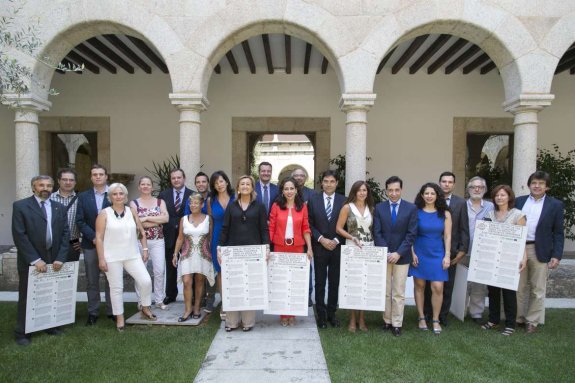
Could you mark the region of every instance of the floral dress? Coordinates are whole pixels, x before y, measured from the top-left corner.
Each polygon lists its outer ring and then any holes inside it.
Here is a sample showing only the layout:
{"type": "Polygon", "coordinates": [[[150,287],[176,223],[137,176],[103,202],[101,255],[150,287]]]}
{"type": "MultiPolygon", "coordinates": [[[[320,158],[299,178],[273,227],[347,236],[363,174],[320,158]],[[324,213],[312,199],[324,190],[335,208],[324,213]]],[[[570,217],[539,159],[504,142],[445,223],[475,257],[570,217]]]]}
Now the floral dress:
{"type": "Polygon", "coordinates": [[[199,273],[204,275],[212,287],[215,282],[215,274],[211,254],[208,250],[210,223],[210,218],[206,215],[203,221],[195,226],[190,220],[190,215],[184,217],[183,224],[183,232],[185,236],[185,242],[181,254],[180,263],[178,269],[178,274],[180,277],[187,274],[199,273]]]}
{"type": "MultiPolygon", "coordinates": [[[[374,245],[372,233],[372,225],[373,221],[371,213],[368,207],[365,208],[363,215],[360,212],[354,203],[349,203],[350,211],[347,220],[347,232],[354,237],[359,238],[363,245],[374,245]]],[[[353,240],[346,240],[346,245],[354,245],[353,240]]]]}

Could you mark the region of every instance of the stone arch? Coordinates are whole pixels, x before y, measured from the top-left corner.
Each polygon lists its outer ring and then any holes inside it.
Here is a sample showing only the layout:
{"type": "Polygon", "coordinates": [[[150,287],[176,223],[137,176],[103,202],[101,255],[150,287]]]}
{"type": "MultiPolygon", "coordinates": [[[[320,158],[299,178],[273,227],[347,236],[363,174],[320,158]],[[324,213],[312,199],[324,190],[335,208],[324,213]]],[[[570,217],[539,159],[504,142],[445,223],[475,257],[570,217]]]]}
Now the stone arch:
{"type": "Polygon", "coordinates": [[[337,75],[341,90],[344,94],[349,81],[341,69],[339,61],[340,57],[355,49],[358,43],[351,37],[352,33],[334,16],[316,4],[305,2],[288,2],[287,5],[279,1],[266,3],[265,9],[242,8],[240,2],[232,3],[224,9],[210,17],[191,34],[195,37],[189,44],[190,48],[202,58],[200,62],[192,63],[192,69],[195,73],[190,88],[206,95],[213,69],[226,52],[248,38],[266,33],[284,33],[298,38],[310,43],[320,51],[328,60],[337,75]]]}
{"type": "Polygon", "coordinates": [[[550,55],[551,61],[546,69],[550,70],[551,74],[548,80],[548,92],[550,91],[554,73],[560,60],[567,50],[575,41],[575,12],[571,12],[560,18],[545,36],[540,45],[541,49],[550,55]]]}
{"type": "Polygon", "coordinates": [[[448,34],[464,38],[480,47],[487,53],[497,66],[501,74],[505,91],[505,99],[509,100],[515,98],[524,91],[525,87],[523,73],[528,71],[526,67],[529,60],[517,60],[529,53],[538,49],[537,44],[529,32],[517,17],[502,9],[477,2],[457,1],[447,7],[441,2],[419,2],[384,18],[369,36],[364,41],[360,49],[371,53],[374,59],[364,61],[365,67],[361,69],[367,73],[372,87],[378,65],[388,51],[398,44],[424,34],[439,33],[448,34]]]}
{"type": "MultiPolygon", "coordinates": [[[[185,52],[185,48],[181,42],[179,37],[169,25],[161,18],[141,7],[128,2],[119,2],[112,0],[103,0],[96,2],[82,3],[72,7],[67,3],[51,8],[45,16],[43,37],[45,42],[40,53],[40,57],[49,57],[51,62],[57,63],[72,49],[78,44],[92,37],[104,34],[125,34],[140,38],[150,43],[157,50],[169,69],[173,88],[178,81],[174,79],[174,75],[178,71],[172,70],[176,65],[178,54],[185,52]]],[[[40,61],[35,61],[33,66],[33,73],[35,80],[31,87],[32,93],[46,98],[54,70],[40,61]]]]}

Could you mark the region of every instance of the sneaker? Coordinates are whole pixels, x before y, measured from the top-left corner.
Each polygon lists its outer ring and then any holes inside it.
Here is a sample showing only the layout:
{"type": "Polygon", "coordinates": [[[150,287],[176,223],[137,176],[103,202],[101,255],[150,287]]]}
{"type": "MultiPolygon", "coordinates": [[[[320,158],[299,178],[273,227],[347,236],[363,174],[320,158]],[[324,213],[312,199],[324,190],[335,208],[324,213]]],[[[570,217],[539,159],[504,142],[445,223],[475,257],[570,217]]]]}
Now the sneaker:
{"type": "Polygon", "coordinates": [[[214,296],[214,300],[213,305],[214,308],[218,307],[222,301],[222,298],[220,293],[216,293],[214,296]]]}
{"type": "Polygon", "coordinates": [[[155,304],[155,307],[162,310],[166,310],[168,307],[167,305],[162,302],[160,302],[155,304]]]}
{"type": "Polygon", "coordinates": [[[210,297],[208,300],[207,298],[206,306],[202,309],[207,313],[212,313],[214,309],[214,300],[210,297]]]}

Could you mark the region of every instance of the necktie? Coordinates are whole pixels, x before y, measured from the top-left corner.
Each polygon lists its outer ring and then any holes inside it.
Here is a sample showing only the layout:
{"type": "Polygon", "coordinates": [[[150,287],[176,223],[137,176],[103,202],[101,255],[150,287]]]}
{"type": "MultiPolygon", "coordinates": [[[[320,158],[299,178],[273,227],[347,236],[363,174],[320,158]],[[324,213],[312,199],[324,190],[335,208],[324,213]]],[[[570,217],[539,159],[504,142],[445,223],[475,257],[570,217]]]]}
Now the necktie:
{"type": "Polygon", "coordinates": [[[175,207],[176,213],[179,213],[181,206],[181,196],[180,198],[181,191],[176,191],[175,207]]]}
{"type": "Polygon", "coordinates": [[[328,196],[327,197],[326,214],[329,221],[331,219],[332,209],[331,198],[332,197],[328,196]]]}
{"type": "Polygon", "coordinates": [[[269,186],[265,185],[263,187],[263,203],[266,208],[266,212],[269,212],[269,200],[268,187],[269,186]]]}
{"type": "Polygon", "coordinates": [[[392,203],[392,209],[391,218],[392,224],[393,226],[396,222],[397,218],[397,203],[392,203]]]}
{"type": "Polygon", "coordinates": [[[450,206],[450,201],[451,197],[447,197],[449,198],[446,198],[446,202],[448,207],[450,206]]]}
{"type": "Polygon", "coordinates": [[[48,217],[45,204],[45,201],[41,201],[41,207],[43,215],[46,220],[46,232],[45,236],[46,240],[46,249],[50,249],[52,246],[51,224],[51,222],[48,222],[48,217]]]}

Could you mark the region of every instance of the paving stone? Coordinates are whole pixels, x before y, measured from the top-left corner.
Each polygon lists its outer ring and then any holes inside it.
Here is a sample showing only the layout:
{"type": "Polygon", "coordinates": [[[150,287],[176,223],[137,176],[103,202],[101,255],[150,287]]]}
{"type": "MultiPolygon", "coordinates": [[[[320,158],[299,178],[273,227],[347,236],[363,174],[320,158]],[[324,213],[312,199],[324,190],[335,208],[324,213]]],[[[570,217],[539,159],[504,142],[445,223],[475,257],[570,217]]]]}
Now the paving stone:
{"type": "Polygon", "coordinates": [[[149,321],[141,318],[140,311],[126,320],[126,324],[153,325],[165,325],[188,326],[198,326],[206,318],[207,314],[201,309],[201,317],[198,319],[193,319],[191,318],[184,322],[178,322],[178,318],[185,312],[185,306],[183,302],[175,302],[168,305],[167,310],[163,310],[152,307],[153,313],[157,316],[158,320],[156,321],[149,321]]]}

